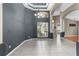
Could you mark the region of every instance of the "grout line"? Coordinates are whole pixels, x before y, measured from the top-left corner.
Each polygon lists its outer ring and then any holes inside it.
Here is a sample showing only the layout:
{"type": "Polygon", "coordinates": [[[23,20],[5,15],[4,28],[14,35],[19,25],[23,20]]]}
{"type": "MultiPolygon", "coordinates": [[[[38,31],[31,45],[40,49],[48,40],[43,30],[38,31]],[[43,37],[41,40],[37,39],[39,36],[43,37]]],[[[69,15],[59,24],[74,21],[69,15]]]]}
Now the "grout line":
{"type": "Polygon", "coordinates": [[[27,39],[29,40],[25,40],[16,47],[9,53],[5,56],[9,56],[11,54],[23,44],[27,41],[33,40],[31,39],[27,39]]]}

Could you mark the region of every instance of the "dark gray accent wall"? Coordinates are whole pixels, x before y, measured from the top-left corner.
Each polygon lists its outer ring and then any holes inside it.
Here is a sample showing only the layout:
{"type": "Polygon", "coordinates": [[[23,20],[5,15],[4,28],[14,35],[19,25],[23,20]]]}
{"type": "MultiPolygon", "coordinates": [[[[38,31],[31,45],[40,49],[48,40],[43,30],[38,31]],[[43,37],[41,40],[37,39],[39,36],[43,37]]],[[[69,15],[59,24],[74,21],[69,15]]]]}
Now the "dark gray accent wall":
{"type": "Polygon", "coordinates": [[[79,56],[79,42],[77,42],[76,45],[76,55],[79,56]]]}
{"type": "Polygon", "coordinates": [[[26,38],[30,38],[34,37],[33,32],[34,34],[34,25],[35,27],[34,23],[35,24],[34,20],[35,20],[34,12],[26,8],[23,10],[25,11],[24,16],[24,22],[25,34],[25,38],[28,39],[26,38]]]}
{"type": "Polygon", "coordinates": [[[27,9],[20,3],[4,3],[3,6],[3,41],[6,47],[5,50],[6,55],[8,53],[21,43],[23,41],[27,38],[29,37],[27,36],[33,37],[33,22],[32,24],[33,20],[32,22],[33,16],[33,12],[31,10],[27,9]]]}
{"type": "Polygon", "coordinates": [[[14,3],[16,4],[12,3],[13,4],[8,3],[4,3],[3,6],[3,42],[5,43],[6,47],[6,54],[16,47],[18,45],[24,40],[24,6],[22,4],[18,4],[14,3]]]}
{"type": "Polygon", "coordinates": [[[4,56],[5,54],[5,47],[6,49],[5,44],[0,44],[0,56],[4,56]]]}

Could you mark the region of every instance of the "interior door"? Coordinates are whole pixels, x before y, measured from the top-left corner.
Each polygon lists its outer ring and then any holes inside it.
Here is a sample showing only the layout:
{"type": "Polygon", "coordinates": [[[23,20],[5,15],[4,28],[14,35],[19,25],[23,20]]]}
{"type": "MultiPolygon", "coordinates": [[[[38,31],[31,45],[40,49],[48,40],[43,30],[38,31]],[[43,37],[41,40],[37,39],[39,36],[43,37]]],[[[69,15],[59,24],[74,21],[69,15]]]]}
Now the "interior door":
{"type": "Polygon", "coordinates": [[[48,37],[48,22],[37,22],[37,37],[48,37]]]}

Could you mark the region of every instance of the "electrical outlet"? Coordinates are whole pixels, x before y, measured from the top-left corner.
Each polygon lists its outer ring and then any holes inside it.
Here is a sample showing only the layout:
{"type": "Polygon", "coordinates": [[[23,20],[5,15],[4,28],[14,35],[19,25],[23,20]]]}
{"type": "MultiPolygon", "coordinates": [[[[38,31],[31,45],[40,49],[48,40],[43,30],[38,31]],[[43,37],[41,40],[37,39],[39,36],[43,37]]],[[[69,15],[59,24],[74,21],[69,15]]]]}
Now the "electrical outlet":
{"type": "Polygon", "coordinates": [[[11,45],[9,45],[9,50],[11,47],[11,45]]]}

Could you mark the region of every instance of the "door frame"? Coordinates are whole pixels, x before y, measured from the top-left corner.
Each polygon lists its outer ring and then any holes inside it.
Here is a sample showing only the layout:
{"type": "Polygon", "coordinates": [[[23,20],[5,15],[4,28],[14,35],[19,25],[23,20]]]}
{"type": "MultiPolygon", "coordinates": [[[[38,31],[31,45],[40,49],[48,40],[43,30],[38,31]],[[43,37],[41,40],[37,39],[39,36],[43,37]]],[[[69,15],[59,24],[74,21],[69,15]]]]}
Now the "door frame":
{"type": "MultiPolygon", "coordinates": [[[[47,38],[49,34],[49,30],[47,29],[48,32],[47,32],[47,36],[38,36],[38,23],[47,23],[47,26],[49,26],[48,22],[37,22],[37,36],[38,38],[47,38]]],[[[47,28],[48,28],[48,27],[47,28]]]]}

